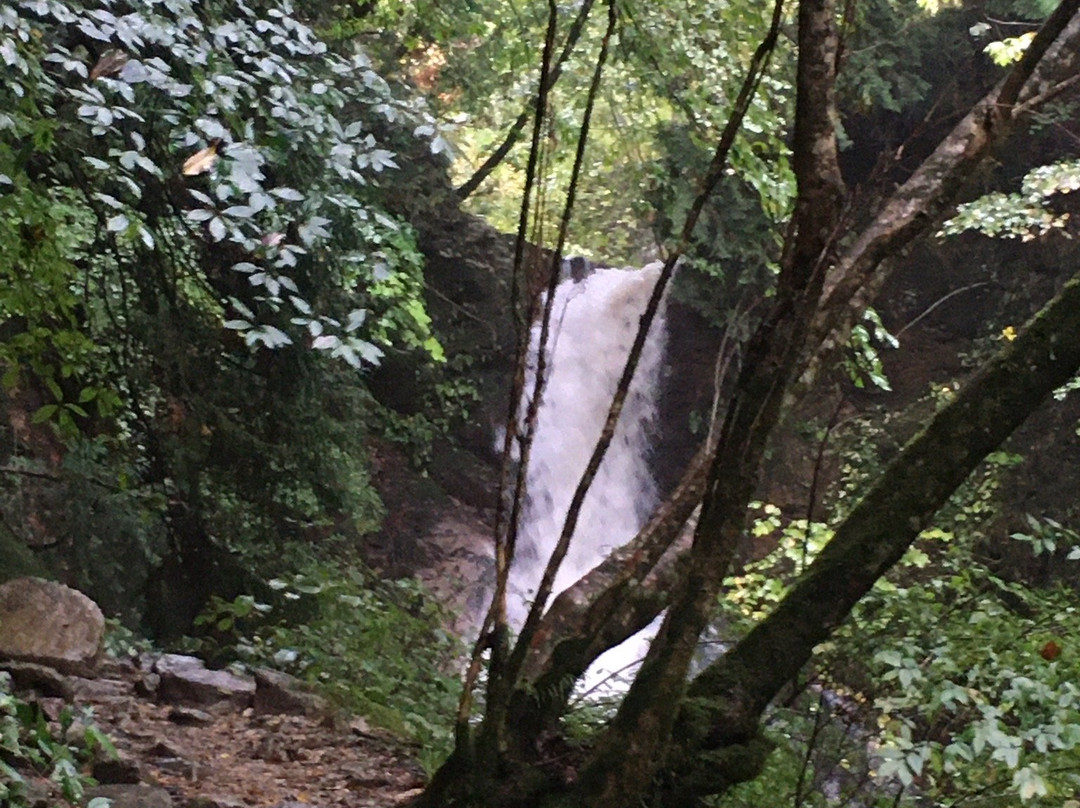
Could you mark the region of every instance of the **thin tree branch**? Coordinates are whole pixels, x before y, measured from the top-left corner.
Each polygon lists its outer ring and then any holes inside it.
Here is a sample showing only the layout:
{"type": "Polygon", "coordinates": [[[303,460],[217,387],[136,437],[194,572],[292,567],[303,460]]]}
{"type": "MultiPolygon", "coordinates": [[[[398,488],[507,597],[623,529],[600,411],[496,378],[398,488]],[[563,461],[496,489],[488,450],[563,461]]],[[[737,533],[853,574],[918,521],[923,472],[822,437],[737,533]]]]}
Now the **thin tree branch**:
{"type": "Polygon", "coordinates": [[[852,241],[831,270],[806,346],[806,355],[801,361],[799,390],[805,389],[816,376],[825,358],[845,341],[853,323],[860,316],[891,272],[890,257],[897,255],[916,238],[930,231],[977,164],[1010,134],[1020,116],[1031,112],[1028,103],[1059,83],[1075,77],[1080,60],[1080,0],[1064,0],[1039,31],[1025,55],[1006,78],[971,109],[907,181],[888,199],[872,222],[852,241]]]}
{"type": "Polygon", "coordinates": [[[978,282],[951,291],[940,298],[911,320],[900,329],[894,336],[898,338],[908,330],[914,326],[951,298],[965,292],[988,285],[987,282],[978,282]]]}
{"type": "Polygon", "coordinates": [[[900,557],[967,476],[1056,389],[1080,370],[1080,278],[1078,272],[1054,299],[958,393],[906,447],[838,527],[834,536],[773,612],[736,645],[695,679],[687,693],[695,711],[680,718],[679,749],[673,759],[672,793],[680,796],[672,804],[689,804],[690,793],[711,793],[709,780],[680,781],[679,772],[697,768],[698,755],[751,737],[763,710],[824,639],[846,618],[855,604],[900,557]]]}
{"type": "MultiPolygon", "coordinates": [[[[507,156],[520,137],[534,108],[530,105],[519,116],[510,127],[503,142],[485,161],[472,176],[454,191],[460,202],[470,197],[484,181],[507,156]]],[[[583,0],[576,17],[570,28],[563,49],[551,70],[544,73],[540,91],[546,94],[554,86],[561,74],[563,67],[573,52],[595,0],[583,0]]]]}
{"type": "Polygon", "coordinates": [[[472,696],[482,665],[482,654],[489,646],[491,650],[489,689],[501,687],[501,671],[508,650],[506,600],[509,570],[512,563],[520,498],[515,494],[508,516],[504,499],[518,426],[517,411],[525,380],[525,368],[529,334],[529,322],[523,312],[530,307],[523,303],[523,266],[530,204],[540,149],[540,136],[546,107],[547,79],[554,43],[557,19],[557,9],[554,0],[548,0],[549,15],[542,58],[531,145],[519,218],[512,273],[511,305],[513,309],[516,335],[516,362],[512,390],[509,398],[500,477],[500,497],[497,506],[495,532],[496,589],[486,615],[467,670],[459,703],[456,723],[457,749],[462,751],[470,745],[469,719],[471,715],[472,696]]]}
{"type": "MultiPolygon", "coordinates": [[[[782,12],[782,0],[777,0],[769,31],[756,51],[698,194],[689,212],[677,246],[666,259],[643,315],[598,442],[572,498],[562,532],[556,546],[555,554],[564,554],[575,529],[586,494],[610,445],[634,373],[640,360],[650,328],[657,313],[678,259],[687,248],[694,229],[707,200],[723,175],[729,153],[776,43],[782,12]]],[[[542,608],[533,607],[523,627],[512,657],[511,670],[519,671],[539,626],[543,606],[555,578],[546,572],[536,599],[542,608]]]]}

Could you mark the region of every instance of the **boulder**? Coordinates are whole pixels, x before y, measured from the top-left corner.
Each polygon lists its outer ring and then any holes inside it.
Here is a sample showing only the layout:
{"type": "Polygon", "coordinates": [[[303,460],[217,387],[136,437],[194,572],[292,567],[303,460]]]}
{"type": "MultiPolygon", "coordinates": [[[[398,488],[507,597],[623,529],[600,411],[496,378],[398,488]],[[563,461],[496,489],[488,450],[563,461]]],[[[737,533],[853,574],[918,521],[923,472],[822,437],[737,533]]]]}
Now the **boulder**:
{"type": "Polygon", "coordinates": [[[81,593],[64,585],[39,578],[25,577],[11,580],[0,586],[0,658],[42,664],[64,673],[93,677],[101,657],[104,628],[104,618],[101,611],[93,601],[81,593]]]}
{"type": "Polygon", "coordinates": [[[324,714],[330,711],[327,702],[313,692],[302,682],[284,673],[270,669],[262,668],[254,671],[255,686],[254,707],[256,715],[278,714],[315,716],[324,714]]]}
{"type": "Polygon", "coordinates": [[[122,679],[101,677],[94,679],[90,679],[79,677],[71,677],[70,683],[74,690],[75,696],[81,701],[108,702],[121,702],[129,700],[135,695],[135,684],[128,679],[122,679]]]}
{"type": "Polygon", "coordinates": [[[255,690],[254,680],[220,670],[207,670],[202,661],[193,657],[166,653],[154,663],[154,672],[160,677],[156,692],[158,699],[167,703],[203,706],[226,703],[241,709],[251,706],[255,690]]]}
{"type": "Polygon", "coordinates": [[[92,776],[101,785],[134,785],[140,783],[142,779],[140,765],[137,759],[126,752],[115,758],[106,758],[95,760],[92,766],[92,776]]]}

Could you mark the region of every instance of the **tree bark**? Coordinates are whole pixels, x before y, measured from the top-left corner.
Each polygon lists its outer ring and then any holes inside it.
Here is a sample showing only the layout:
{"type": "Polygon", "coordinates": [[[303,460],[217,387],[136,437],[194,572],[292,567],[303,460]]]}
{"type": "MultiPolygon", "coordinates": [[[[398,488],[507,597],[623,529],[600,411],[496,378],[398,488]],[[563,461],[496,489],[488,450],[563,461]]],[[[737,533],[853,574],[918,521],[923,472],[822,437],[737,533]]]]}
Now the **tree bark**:
{"type": "Polygon", "coordinates": [[[832,540],[801,577],[773,613],[692,682],[679,716],[675,736],[679,742],[669,761],[667,795],[675,805],[693,805],[692,798],[727,788],[731,774],[716,770],[717,751],[742,746],[756,737],[758,720],[766,706],[811,657],[813,650],[846,618],[858,600],[895,564],[940,508],[982,460],[1004,440],[1056,389],[1080,371],[1080,276],[1079,272],[1025,329],[1020,336],[969,381],[946,407],[910,442],[838,528],[832,540]]]}
{"type": "Polygon", "coordinates": [[[618,808],[632,803],[646,793],[670,736],[688,672],[700,636],[714,612],[714,604],[738,540],[744,531],[747,505],[759,481],[767,439],[780,418],[784,393],[813,311],[845,193],[837,162],[835,92],[837,33],[833,0],[803,0],[799,8],[799,40],[794,165],[799,191],[792,239],[784,259],[773,311],[753,337],[721,430],[684,576],[644,662],[582,778],[581,803],[602,808],[618,808]]]}
{"type": "MultiPolygon", "coordinates": [[[[835,538],[774,613],[688,687],[687,670],[699,636],[709,620],[758,479],[767,439],[780,419],[796,378],[812,376],[815,358],[834,345],[892,258],[929,230],[981,159],[1002,142],[1016,120],[1080,65],[1080,0],[1064,0],[1040,31],[1023,61],[963,120],[860,233],[839,249],[844,191],[836,161],[835,122],[836,18],[832,0],[803,0],[799,17],[799,64],[794,163],[800,191],[772,309],[754,336],[724,419],[715,453],[684,478],[680,498],[665,505],[640,536],[562,595],[513,653],[520,665],[506,719],[513,723],[521,758],[501,759],[505,776],[517,782],[505,800],[475,789],[460,804],[507,805],[571,804],[591,808],[621,808],[627,805],[692,805],[760,772],[770,746],[758,736],[760,717],[767,704],[906,547],[968,473],[1052,390],[1080,367],[1080,281],[1073,280],[1031,327],[936,417],[839,528],[835,538]],[[619,710],[571,783],[535,765],[547,730],[554,728],[572,683],[596,656],[647,623],[667,604],[670,610],[619,710]],[[688,550],[674,540],[701,490],[702,514],[688,550]]],[[[497,776],[489,759],[480,773],[461,748],[440,777],[490,785],[497,776]]],[[[437,796],[453,792],[440,786],[425,804],[451,805],[437,796]]]]}
{"type": "MultiPolygon", "coordinates": [[[[978,163],[1006,141],[1013,128],[999,120],[1001,87],[1016,80],[1006,79],[957,124],[922,167],[884,203],[872,222],[844,248],[830,272],[797,369],[800,379],[788,395],[787,406],[807,389],[825,359],[844,343],[845,335],[891,270],[889,256],[901,254],[912,242],[929,231],[978,163]]],[[[1067,0],[1044,25],[1037,39],[1053,43],[1042,49],[1042,60],[1034,66],[1017,66],[1013,75],[1026,77],[1017,98],[1017,114],[1029,113],[1033,102],[1080,69],[1080,17],[1077,13],[1078,0],[1067,0]]],[[[639,538],[617,551],[596,570],[600,575],[591,574],[566,591],[567,598],[549,611],[551,623],[540,628],[547,647],[555,645],[564,633],[568,636],[594,622],[594,607],[608,598],[601,586],[623,587],[625,580],[614,576],[608,584],[609,565],[639,554],[656,537],[651,522],[639,538]]],[[[605,646],[597,646],[596,655],[629,636],[609,630],[605,646]]],[[[679,489],[684,490],[693,475],[689,471],[679,489]]],[[[692,464],[693,474],[703,475],[700,465],[692,464]]],[[[638,588],[636,596],[651,598],[651,594],[638,588]]],[[[537,668],[543,654],[537,650],[537,668]]],[[[671,578],[663,577],[666,586],[671,578]]]]}

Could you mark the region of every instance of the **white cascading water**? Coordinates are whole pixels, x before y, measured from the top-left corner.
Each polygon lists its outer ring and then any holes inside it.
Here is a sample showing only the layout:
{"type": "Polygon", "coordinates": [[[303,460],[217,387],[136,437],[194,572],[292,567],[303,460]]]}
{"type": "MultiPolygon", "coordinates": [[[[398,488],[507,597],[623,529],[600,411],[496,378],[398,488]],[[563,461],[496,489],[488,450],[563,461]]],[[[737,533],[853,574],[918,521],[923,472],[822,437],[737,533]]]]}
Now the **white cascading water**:
{"type": "MultiPolygon", "coordinates": [[[[527,499],[520,524],[517,556],[511,576],[512,590],[508,605],[512,623],[521,627],[546,564],[562,530],[572,496],[598,440],[638,327],[662,266],[656,262],[642,269],[599,268],[581,280],[565,280],[556,288],[548,350],[549,361],[527,476],[527,499]]],[[[655,318],[618,423],[613,440],[586,497],[569,551],[556,578],[554,593],[560,592],[595,566],[609,551],[634,537],[655,506],[658,493],[647,464],[666,334],[662,307],[655,318]]],[[[599,659],[586,681],[598,682],[605,670],[616,672],[643,653],[643,642],[630,642],[599,659]]],[[[533,327],[530,370],[535,371],[539,324],[533,327]]],[[[531,395],[535,372],[530,372],[526,392],[531,395]]]]}

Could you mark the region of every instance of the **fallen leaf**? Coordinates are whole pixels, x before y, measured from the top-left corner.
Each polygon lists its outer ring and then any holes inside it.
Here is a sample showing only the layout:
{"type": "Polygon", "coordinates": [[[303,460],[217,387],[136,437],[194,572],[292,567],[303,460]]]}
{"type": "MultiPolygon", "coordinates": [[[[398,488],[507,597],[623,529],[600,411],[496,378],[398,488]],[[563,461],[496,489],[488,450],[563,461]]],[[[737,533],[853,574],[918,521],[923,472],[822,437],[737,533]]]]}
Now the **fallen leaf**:
{"type": "Polygon", "coordinates": [[[183,176],[193,176],[205,173],[211,170],[215,164],[218,158],[218,150],[221,142],[220,139],[215,139],[210,145],[191,156],[184,163],[182,169],[183,176]]]}
{"type": "Polygon", "coordinates": [[[1051,640],[1044,645],[1040,651],[1040,655],[1047,661],[1052,661],[1058,658],[1062,651],[1061,646],[1051,640]]]}
{"type": "Polygon", "coordinates": [[[124,51],[111,49],[104,52],[90,71],[89,76],[89,80],[93,81],[103,76],[119,73],[128,60],[128,56],[124,51]]]}

